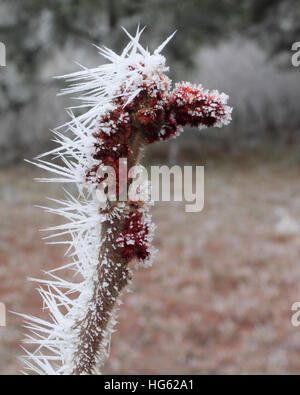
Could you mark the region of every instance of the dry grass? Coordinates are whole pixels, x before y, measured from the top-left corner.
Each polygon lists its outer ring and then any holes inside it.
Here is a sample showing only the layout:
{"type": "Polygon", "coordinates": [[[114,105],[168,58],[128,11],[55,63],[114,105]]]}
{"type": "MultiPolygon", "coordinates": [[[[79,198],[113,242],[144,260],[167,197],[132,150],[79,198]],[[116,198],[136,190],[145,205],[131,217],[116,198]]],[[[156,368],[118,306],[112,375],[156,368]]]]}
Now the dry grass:
{"type": "MultiPolygon", "coordinates": [[[[240,163],[219,163],[206,166],[205,210],[197,214],[186,214],[182,203],[159,203],[153,210],[154,221],[158,224],[155,242],[159,252],[153,267],[136,272],[133,284],[133,293],[127,295],[119,317],[118,332],[112,337],[111,356],[103,373],[122,374],[236,374],[272,373],[277,374],[300,374],[300,330],[291,325],[291,304],[300,299],[300,232],[279,232],[278,208],[284,208],[292,220],[300,223],[300,203],[299,165],[277,162],[253,161],[247,165],[240,163]]],[[[28,168],[14,168],[0,171],[0,199],[1,221],[0,256],[0,301],[5,302],[9,310],[41,315],[40,298],[34,289],[35,285],[25,280],[27,276],[40,277],[40,271],[60,265],[64,261],[62,248],[44,245],[38,229],[57,223],[58,219],[35,209],[32,204],[45,204],[43,195],[58,195],[58,189],[49,185],[32,184],[33,172],[28,168]]],[[[19,345],[23,332],[20,318],[8,314],[8,328],[0,328],[0,374],[14,374],[19,372],[17,356],[20,352],[19,345]]]]}

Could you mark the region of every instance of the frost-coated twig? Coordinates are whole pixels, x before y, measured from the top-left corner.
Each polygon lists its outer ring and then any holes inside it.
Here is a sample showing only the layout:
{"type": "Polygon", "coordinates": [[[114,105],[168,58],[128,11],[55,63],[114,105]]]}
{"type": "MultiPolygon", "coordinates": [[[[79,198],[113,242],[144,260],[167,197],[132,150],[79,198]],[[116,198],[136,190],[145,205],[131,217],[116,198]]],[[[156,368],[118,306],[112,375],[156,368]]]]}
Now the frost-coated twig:
{"type": "MultiPolygon", "coordinates": [[[[120,56],[107,48],[98,48],[99,52],[110,62],[93,69],[87,69],[81,66],[81,71],[65,76],[71,86],[62,92],[75,95],[81,100],[80,115],[75,116],[70,109],[71,122],[53,131],[58,148],[36,158],[34,164],[54,174],[54,178],[38,180],[48,182],[74,183],[78,189],[78,196],[72,196],[68,191],[63,201],[52,200],[58,204],[57,208],[44,207],[46,211],[59,215],[68,220],[65,224],[48,229],[54,232],[49,238],[69,235],[69,240],[56,242],[68,245],[67,253],[72,262],[47,273],[48,279],[38,280],[41,285],[39,290],[45,306],[49,311],[49,321],[26,315],[26,326],[31,332],[25,342],[36,345],[35,351],[26,351],[25,364],[30,371],[37,374],[99,374],[99,369],[108,355],[109,339],[116,321],[116,311],[121,301],[121,296],[131,280],[132,262],[145,266],[151,265],[154,251],[151,245],[154,229],[149,212],[150,203],[139,194],[139,199],[119,199],[123,191],[128,192],[131,181],[127,173],[121,173],[119,162],[125,158],[129,169],[139,163],[140,153],[147,144],[177,136],[186,124],[201,128],[227,125],[230,121],[231,108],[227,106],[227,96],[187,83],[178,84],[170,92],[170,79],[164,74],[169,70],[165,65],[165,59],[160,53],[173,34],[152,54],[138,43],[142,32],[138,29],[134,38],[127,32],[130,40],[120,56]],[[100,201],[97,192],[101,183],[107,178],[103,175],[108,166],[115,170],[116,176],[116,200],[100,201]],[[72,268],[76,274],[74,282],[63,279],[56,272],[72,268]],[[43,157],[52,156],[58,160],[44,161],[43,157]]],[[[146,193],[149,186],[146,181],[140,188],[146,193]]]]}

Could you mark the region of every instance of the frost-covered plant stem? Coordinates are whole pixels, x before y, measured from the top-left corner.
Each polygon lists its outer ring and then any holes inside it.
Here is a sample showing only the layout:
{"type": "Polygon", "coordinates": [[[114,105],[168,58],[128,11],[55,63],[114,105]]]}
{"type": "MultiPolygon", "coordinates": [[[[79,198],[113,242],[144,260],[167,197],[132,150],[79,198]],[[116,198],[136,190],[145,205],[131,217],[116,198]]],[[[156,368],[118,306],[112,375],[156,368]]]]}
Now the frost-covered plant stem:
{"type": "Polygon", "coordinates": [[[135,38],[126,32],[131,39],[120,56],[106,48],[99,48],[100,52],[110,63],[91,69],[82,68],[79,72],[64,76],[72,85],[62,93],[76,94],[83,104],[77,107],[88,109],[76,117],[70,109],[71,121],[62,128],[54,130],[58,147],[52,151],[37,157],[34,164],[53,173],[57,177],[40,179],[45,182],[74,183],[79,192],[73,196],[67,190],[65,200],[59,201],[53,199],[59,206],[55,208],[43,207],[46,211],[62,216],[68,222],[46,230],[55,232],[47,238],[69,235],[69,239],[55,242],[69,245],[67,253],[72,262],[47,273],[49,278],[37,281],[41,284],[39,291],[45,307],[49,312],[49,321],[26,315],[26,326],[31,332],[27,337],[26,342],[37,346],[34,351],[26,351],[25,364],[30,371],[39,374],[89,374],[98,373],[108,354],[110,338],[115,323],[116,313],[122,294],[131,280],[133,264],[146,267],[151,265],[154,252],[152,241],[154,229],[149,212],[151,203],[148,199],[149,184],[146,180],[140,187],[139,193],[126,199],[121,198],[124,191],[128,193],[132,182],[128,171],[124,174],[120,168],[120,161],[126,159],[128,169],[139,163],[142,150],[148,144],[178,136],[186,124],[200,128],[226,126],[230,121],[231,108],[227,106],[227,96],[216,91],[204,90],[201,85],[186,83],[177,84],[171,91],[171,82],[166,75],[165,59],[160,53],[172,36],[151,54],[138,43],[142,32],[138,29],[135,38]],[[104,172],[109,167],[114,170],[116,177],[116,200],[109,197],[103,202],[97,194],[106,179],[104,172]],[[76,274],[75,280],[70,281],[59,276],[56,272],[71,268],[76,274]],[[42,160],[46,155],[51,155],[60,162],[42,160]]]}
{"type": "Polygon", "coordinates": [[[118,250],[114,250],[112,246],[116,245],[116,240],[122,228],[126,217],[122,216],[122,218],[116,218],[103,224],[102,232],[101,236],[102,242],[97,270],[97,279],[94,283],[94,293],[88,307],[87,313],[83,321],[78,323],[81,328],[79,337],[78,348],[75,353],[73,374],[92,374],[97,360],[97,355],[105,359],[106,351],[107,332],[113,324],[116,308],[124,289],[128,285],[130,278],[130,269],[118,250]],[[109,236],[107,232],[111,228],[115,229],[109,236]]]}
{"type": "MultiPolygon", "coordinates": [[[[92,299],[89,304],[86,316],[82,322],[78,323],[81,328],[79,338],[78,349],[75,354],[74,361],[74,369],[72,373],[76,375],[83,374],[92,374],[99,355],[104,361],[106,354],[108,335],[115,321],[115,316],[118,305],[121,301],[121,297],[126,287],[131,282],[131,270],[128,265],[128,261],[123,257],[120,249],[116,248],[121,233],[130,211],[134,211],[134,205],[125,203],[123,210],[118,210],[118,202],[109,202],[109,209],[110,213],[107,220],[102,223],[101,238],[100,236],[101,244],[97,269],[97,278],[94,284],[94,291],[92,299]]],[[[131,143],[131,154],[128,160],[130,167],[137,164],[143,146],[140,130],[133,137],[131,143]]]]}

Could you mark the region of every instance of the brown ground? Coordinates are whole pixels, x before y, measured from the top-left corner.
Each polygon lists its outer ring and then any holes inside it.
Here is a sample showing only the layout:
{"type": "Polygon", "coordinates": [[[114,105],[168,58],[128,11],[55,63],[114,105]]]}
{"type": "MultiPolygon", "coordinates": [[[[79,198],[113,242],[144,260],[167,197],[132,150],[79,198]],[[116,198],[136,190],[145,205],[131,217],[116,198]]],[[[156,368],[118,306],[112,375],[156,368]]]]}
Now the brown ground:
{"type": "MultiPolygon", "coordinates": [[[[212,163],[206,167],[205,209],[199,214],[186,214],[181,203],[159,203],[152,211],[157,227],[155,243],[160,250],[152,268],[139,270],[135,275],[132,294],[128,294],[120,312],[117,330],[112,339],[111,356],[103,372],[117,374],[239,374],[270,373],[277,374],[300,374],[300,329],[291,325],[291,305],[300,299],[300,232],[295,231],[295,223],[300,225],[300,201],[299,164],[287,161],[260,161],[212,163]],[[287,212],[286,225],[281,229],[278,208],[287,212]]],[[[4,302],[9,310],[41,315],[40,298],[34,289],[36,285],[25,280],[27,276],[41,277],[40,271],[63,264],[63,248],[44,245],[39,229],[58,223],[59,219],[34,208],[32,204],[47,204],[42,196],[59,195],[58,189],[48,184],[33,184],[32,177],[40,173],[27,166],[0,170],[0,219],[1,223],[0,254],[0,302],[4,302]]],[[[8,327],[0,329],[0,374],[15,374],[21,370],[16,357],[21,353],[20,346],[23,331],[19,317],[8,314],[8,327]]]]}

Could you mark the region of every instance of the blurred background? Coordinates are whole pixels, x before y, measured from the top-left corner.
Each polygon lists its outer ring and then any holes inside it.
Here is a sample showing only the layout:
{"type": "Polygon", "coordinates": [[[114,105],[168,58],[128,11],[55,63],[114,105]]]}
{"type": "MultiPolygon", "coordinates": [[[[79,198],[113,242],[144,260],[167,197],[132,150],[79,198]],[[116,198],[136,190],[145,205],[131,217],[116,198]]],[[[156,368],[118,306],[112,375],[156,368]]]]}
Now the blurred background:
{"type": "MultiPolygon", "coordinates": [[[[33,178],[43,173],[22,162],[52,147],[50,130],[67,120],[64,108],[72,104],[70,98],[55,98],[62,85],[51,77],[77,70],[76,61],[90,68],[103,62],[92,44],[105,45],[119,52],[127,40],[121,26],[133,33],[139,23],[147,26],[141,42],[153,49],[176,29],[177,33],[165,50],[171,78],[176,81],[187,80],[202,83],[206,88],[224,90],[230,97],[230,104],[234,107],[232,124],[228,128],[202,131],[188,130],[177,140],[151,146],[145,156],[145,165],[205,165],[205,207],[201,213],[184,213],[184,203],[157,203],[152,211],[155,222],[158,226],[154,243],[160,251],[152,268],[137,271],[133,284],[133,293],[126,296],[120,314],[117,334],[112,337],[111,354],[103,373],[128,374],[300,374],[300,329],[291,325],[291,305],[300,299],[300,144],[300,68],[291,66],[292,44],[300,40],[300,3],[294,0],[61,0],[0,0],[0,41],[5,43],[7,52],[6,67],[0,67],[0,300],[10,310],[43,316],[41,301],[34,284],[27,281],[27,277],[41,277],[43,271],[64,264],[64,248],[45,245],[39,229],[59,224],[59,219],[37,209],[33,205],[45,205],[45,196],[60,197],[62,193],[58,186],[34,183],[33,178]]],[[[21,352],[20,342],[24,334],[21,319],[8,313],[6,328],[0,328],[0,374],[18,374],[20,369],[17,357],[21,352]]]]}

